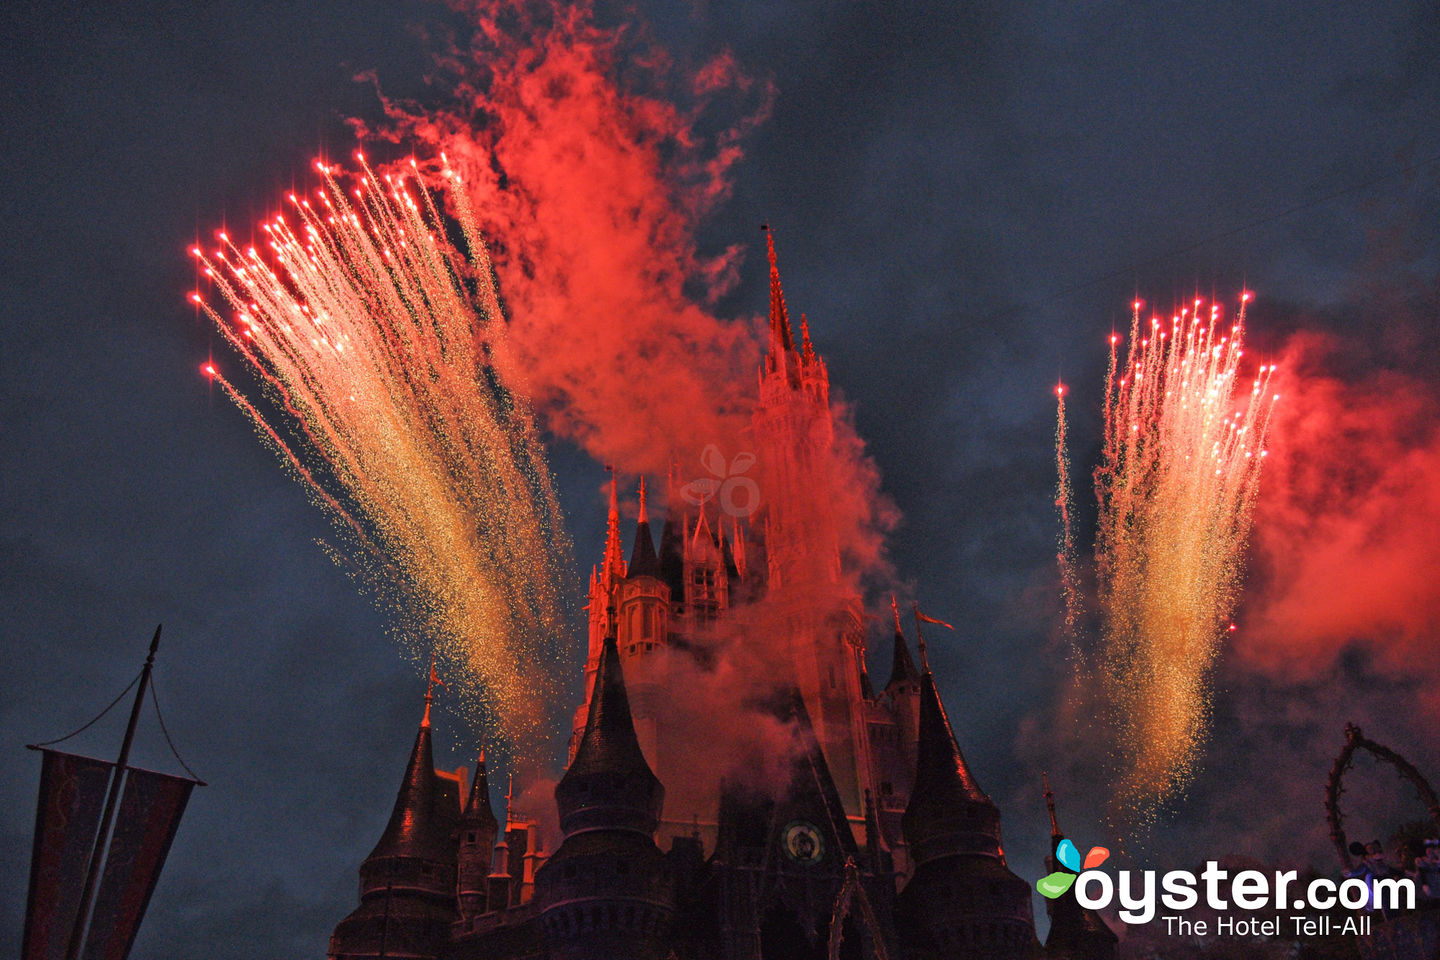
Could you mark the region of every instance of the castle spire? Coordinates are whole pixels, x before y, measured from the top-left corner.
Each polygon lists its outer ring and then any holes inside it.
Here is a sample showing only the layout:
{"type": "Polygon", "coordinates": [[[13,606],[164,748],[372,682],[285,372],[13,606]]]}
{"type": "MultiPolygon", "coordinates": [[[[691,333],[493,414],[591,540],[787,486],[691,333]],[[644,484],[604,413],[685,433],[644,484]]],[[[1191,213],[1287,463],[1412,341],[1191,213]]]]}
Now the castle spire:
{"type": "Polygon", "coordinates": [[[471,791],[461,817],[458,833],[457,868],[457,899],[462,917],[467,919],[484,912],[487,895],[488,875],[499,825],[491,805],[485,749],[481,746],[471,791]]]}
{"type": "Polygon", "coordinates": [[[444,829],[436,822],[435,811],[438,804],[439,786],[434,768],[430,721],[430,710],[433,699],[434,676],[432,663],[431,680],[427,687],[425,712],[386,828],[367,861],[396,857],[410,857],[445,861],[448,855],[442,835],[444,829]]]}
{"type": "Polygon", "coordinates": [[[433,689],[437,682],[444,686],[443,682],[439,681],[435,669],[435,656],[433,652],[429,664],[429,674],[428,678],[424,712],[421,724],[422,728],[429,728],[431,724],[431,710],[434,700],[433,689]]]}
{"type": "Polygon", "coordinates": [[[1048,772],[1042,771],[1042,779],[1044,786],[1044,796],[1052,830],[1052,841],[1058,841],[1064,836],[1058,824],[1053,793],[1048,781],[1048,772]]]}
{"type": "Polygon", "coordinates": [[[939,858],[962,856],[992,857],[1003,861],[999,832],[999,811],[977,783],[959,747],[935,685],[933,674],[926,668],[921,677],[917,767],[914,786],[902,820],[902,827],[917,865],[939,858]]]}
{"type": "Polygon", "coordinates": [[[607,536],[604,556],[601,568],[601,583],[608,590],[625,577],[626,570],[619,530],[619,517],[618,496],[615,469],[613,466],[607,466],[610,476],[609,502],[607,521],[607,536]]]}
{"type": "MultiPolygon", "coordinates": [[[[1093,912],[1080,906],[1072,889],[1058,897],[1046,900],[1046,911],[1050,919],[1050,927],[1045,946],[1045,956],[1059,958],[1091,958],[1091,960],[1115,960],[1117,938],[1102,918],[1093,912]]],[[[1054,872],[1062,867],[1056,853],[1065,837],[1058,824],[1053,793],[1048,782],[1048,774],[1042,773],[1045,799],[1051,826],[1050,852],[1045,861],[1047,871],[1054,872]]]]}
{"type": "Polygon", "coordinates": [[[485,822],[491,824],[497,824],[491,804],[488,782],[488,772],[486,754],[483,745],[479,751],[475,775],[468,801],[463,814],[467,822],[485,822]]]}
{"type": "Polygon", "coordinates": [[[795,347],[780,279],[772,230],[767,223],[761,226],[767,237],[767,249],[770,273],[770,301],[769,320],[771,341],[770,346],[772,355],[794,353],[795,347]]]}
{"type": "Polygon", "coordinates": [[[891,677],[884,690],[890,691],[898,686],[917,684],[920,675],[908,650],[908,644],[902,629],[897,602],[892,594],[892,612],[895,626],[891,677]]]}
{"type": "Polygon", "coordinates": [[[814,363],[817,355],[810,337],[807,316],[802,312],[801,323],[801,352],[803,360],[807,366],[814,363]]]}
{"type": "Polygon", "coordinates": [[[554,791],[564,841],[534,875],[537,900],[547,956],[563,960],[598,957],[657,960],[669,954],[673,890],[669,867],[653,838],[663,806],[664,788],[645,759],[633,723],[616,638],[612,632],[604,640],[584,732],[573,759],[554,791]]]}
{"type": "Polygon", "coordinates": [[[554,790],[562,828],[567,837],[578,831],[598,828],[631,830],[649,837],[656,828],[665,792],[645,758],[634,727],[615,634],[611,631],[604,640],[585,729],[574,759],[554,790]]]}
{"type": "Polygon", "coordinates": [[[660,560],[655,551],[647,512],[645,480],[642,476],[639,489],[639,517],[627,572],[627,578],[646,576],[660,579],[662,575],[660,560]]]}

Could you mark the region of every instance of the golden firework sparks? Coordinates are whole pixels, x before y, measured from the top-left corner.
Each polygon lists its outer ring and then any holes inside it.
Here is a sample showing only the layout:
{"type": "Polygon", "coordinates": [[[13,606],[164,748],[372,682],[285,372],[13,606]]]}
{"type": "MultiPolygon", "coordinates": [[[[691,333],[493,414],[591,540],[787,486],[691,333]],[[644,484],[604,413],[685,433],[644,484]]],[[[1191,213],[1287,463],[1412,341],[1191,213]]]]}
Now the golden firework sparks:
{"type": "MultiPolygon", "coordinates": [[[[1095,481],[1100,513],[1095,545],[1096,585],[1101,634],[1096,665],[1119,730],[1117,798],[1143,819],[1190,780],[1207,731],[1211,700],[1210,674],[1241,593],[1247,544],[1271,411],[1278,398],[1269,385],[1276,366],[1262,364],[1246,388],[1240,373],[1249,293],[1245,293],[1235,319],[1226,322],[1222,306],[1197,300],[1168,318],[1142,319],[1141,302],[1135,302],[1127,358],[1119,364],[1116,335],[1112,337],[1104,417],[1104,443],[1095,481]]],[[[1069,623],[1076,617],[1075,582],[1062,545],[1062,568],[1069,623]]],[[[1060,501],[1069,502],[1068,476],[1064,469],[1063,392],[1060,397],[1060,501]]]]}
{"type": "Polygon", "coordinates": [[[548,731],[545,710],[557,691],[555,634],[563,625],[562,572],[570,551],[544,452],[506,351],[503,322],[488,252],[454,173],[444,168],[468,256],[447,242],[443,218],[419,178],[376,174],[357,153],[359,171],[348,194],[338,167],[317,162],[323,185],[312,196],[290,195],[290,212],[262,223],[263,244],[241,248],[222,231],[217,247],[190,251],[233,314],[224,317],[197,292],[191,297],[259,376],[279,414],[274,425],[209,362],[202,368],[238,405],[336,523],[368,585],[377,588],[400,616],[398,632],[419,655],[433,649],[457,676],[472,718],[491,717],[520,752],[538,751],[548,731]]]}

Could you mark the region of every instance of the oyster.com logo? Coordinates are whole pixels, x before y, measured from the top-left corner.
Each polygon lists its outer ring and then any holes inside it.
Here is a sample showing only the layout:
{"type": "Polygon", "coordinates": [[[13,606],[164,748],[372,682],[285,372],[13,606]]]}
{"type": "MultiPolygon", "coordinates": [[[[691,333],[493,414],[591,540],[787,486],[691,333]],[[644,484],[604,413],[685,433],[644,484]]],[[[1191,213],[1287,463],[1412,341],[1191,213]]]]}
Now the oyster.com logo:
{"type": "Polygon", "coordinates": [[[1066,893],[1072,886],[1082,871],[1097,868],[1109,858],[1110,852],[1107,848],[1098,846],[1092,847],[1082,861],[1078,849],[1070,839],[1063,839],[1056,849],[1056,856],[1060,864],[1067,869],[1054,872],[1036,881],[1036,889],[1048,899],[1056,899],[1066,893]]]}
{"type": "Polygon", "coordinates": [[[684,499],[693,504],[702,506],[713,498],[725,514],[739,518],[750,517],[760,506],[760,489],[755,480],[745,474],[757,463],[755,453],[741,452],[728,461],[716,444],[709,444],[701,453],[701,462],[710,476],[697,479],[685,485],[680,491],[684,499]]]}

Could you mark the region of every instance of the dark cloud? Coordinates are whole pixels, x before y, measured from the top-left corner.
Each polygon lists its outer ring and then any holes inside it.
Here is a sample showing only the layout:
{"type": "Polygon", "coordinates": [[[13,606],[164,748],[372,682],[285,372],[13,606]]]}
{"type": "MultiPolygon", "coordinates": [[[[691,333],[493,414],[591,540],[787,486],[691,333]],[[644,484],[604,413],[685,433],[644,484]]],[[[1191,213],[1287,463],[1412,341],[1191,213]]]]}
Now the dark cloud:
{"type": "MultiPolygon", "coordinates": [[[[1102,834],[1103,799],[1064,753],[1076,745],[1056,707],[1068,678],[1042,607],[1054,595],[1050,386],[1061,373],[1072,386],[1076,464],[1096,433],[1105,335],[1137,288],[1151,301],[1255,286],[1254,336],[1277,352],[1297,329],[1319,328],[1371,344],[1345,382],[1391,364],[1434,397],[1435,285],[1440,255],[1434,166],[1389,176],[1439,155],[1432,115],[1440,80],[1437,15],[1430,4],[1298,6],[1279,2],[1152,9],[1125,5],[654,5],[650,29],[683,68],[697,69],[728,49],[742,73],[774,82],[774,113],[746,142],[731,197],[700,225],[698,254],[713,257],[775,224],[792,310],[803,311],[904,520],[889,542],[894,566],[932,612],[962,627],[931,654],[967,757],[1003,808],[1010,861],[1024,875],[1038,875],[1045,837],[1037,771],[1057,770],[1063,822],[1082,839],[1102,834]]],[[[8,694],[0,711],[0,794],[17,799],[1,819],[0,942],[18,939],[37,760],[17,745],[77,727],[132,676],[155,620],[167,622],[158,683],[168,722],[189,762],[213,784],[196,794],[136,956],[289,957],[315,953],[354,900],[354,870],[383,825],[419,708],[420,670],[396,655],[377,613],[315,544],[326,524],[237,415],[196,374],[211,337],[182,300],[193,279],[183,249],[202,228],[255,221],[321,150],[349,150],[344,117],[378,115],[372,89],[352,77],[373,68],[388,96],[426,99],[430,41],[455,27],[454,13],[432,5],[19,5],[3,14],[0,307],[0,547],[8,694]]],[[[1440,755],[1413,715],[1414,679],[1358,643],[1301,676],[1226,662],[1217,699],[1215,746],[1190,798],[1150,840],[1149,856],[1184,860],[1235,847],[1324,859],[1318,795],[1345,716],[1440,776],[1440,755]]],[[[568,445],[554,461],[582,563],[600,545],[598,469],[568,445]]],[[[765,304],[763,258],[754,244],[717,316],[753,315],[765,304]]],[[[453,722],[436,739],[452,768],[472,753],[453,722]]]]}

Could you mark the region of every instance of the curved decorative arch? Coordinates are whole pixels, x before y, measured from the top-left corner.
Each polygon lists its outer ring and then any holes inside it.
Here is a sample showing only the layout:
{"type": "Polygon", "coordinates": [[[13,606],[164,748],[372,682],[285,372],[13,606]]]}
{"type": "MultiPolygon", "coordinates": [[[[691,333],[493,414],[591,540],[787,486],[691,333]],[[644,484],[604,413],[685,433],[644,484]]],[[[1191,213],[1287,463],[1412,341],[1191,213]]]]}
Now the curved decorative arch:
{"type": "Polygon", "coordinates": [[[1333,763],[1327,782],[1324,803],[1330,830],[1330,835],[1343,868],[1348,870],[1353,864],[1343,824],[1344,816],[1339,806],[1339,799],[1344,792],[1343,779],[1351,767],[1357,750],[1366,750],[1377,759],[1391,764],[1401,776],[1413,785],[1428,809],[1429,817],[1440,828],[1440,799],[1424,776],[1404,757],[1385,746],[1364,736],[1361,728],[1348,722],[1345,728],[1346,743],[1333,763]]]}
{"type": "Polygon", "coordinates": [[[845,880],[835,902],[830,925],[828,952],[829,960],[838,960],[843,933],[842,929],[845,919],[851,915],[852,904],[858,899],[861,921],[859,925],[868,933],[876,960],[888,960],[888,955],[880,933],[879,925],[867,895],[860,881],[860,874],[852,856],[848,857],[845,864],[845,880]]]}

